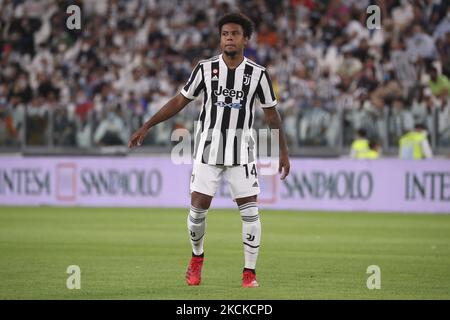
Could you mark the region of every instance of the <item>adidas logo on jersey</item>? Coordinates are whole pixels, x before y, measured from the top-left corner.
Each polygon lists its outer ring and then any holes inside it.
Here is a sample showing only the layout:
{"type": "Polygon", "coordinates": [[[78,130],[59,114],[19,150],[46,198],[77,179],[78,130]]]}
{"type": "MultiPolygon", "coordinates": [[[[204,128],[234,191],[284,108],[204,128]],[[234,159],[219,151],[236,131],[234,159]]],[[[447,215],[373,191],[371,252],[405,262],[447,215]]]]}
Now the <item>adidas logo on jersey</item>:
{"type": "Polygon", "coordinates": [[[222,95],[226,97],[228,97],[240,99],[244,97],[244,92],[241,90],[237,90],[224,88],[221,86],[220,85],[219,90],[215,90],[214,93],[217,96],[222,95]]]}

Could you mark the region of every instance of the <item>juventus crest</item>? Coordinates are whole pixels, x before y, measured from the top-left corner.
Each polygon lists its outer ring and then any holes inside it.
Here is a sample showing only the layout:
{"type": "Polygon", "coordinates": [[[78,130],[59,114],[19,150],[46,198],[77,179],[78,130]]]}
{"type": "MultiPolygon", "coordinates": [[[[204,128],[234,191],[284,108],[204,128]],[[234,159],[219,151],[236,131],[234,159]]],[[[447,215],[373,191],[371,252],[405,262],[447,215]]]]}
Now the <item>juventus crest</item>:
{"type": "Polygon", "coordinates": [[[247,74],[244,74],[243,83],[245,85],[249,85],[249,84],[251,80],[251,75],[247,74]]]}

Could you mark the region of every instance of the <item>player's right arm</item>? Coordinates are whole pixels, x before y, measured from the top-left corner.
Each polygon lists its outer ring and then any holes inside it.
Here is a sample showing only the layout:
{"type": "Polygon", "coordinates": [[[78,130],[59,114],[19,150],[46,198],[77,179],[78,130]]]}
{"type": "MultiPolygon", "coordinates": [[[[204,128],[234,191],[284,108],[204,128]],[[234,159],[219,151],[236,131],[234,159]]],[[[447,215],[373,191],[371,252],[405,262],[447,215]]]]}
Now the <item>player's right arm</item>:
{"type": "Polygon", "coordinates": [[[205,85],[203,73],[203,68],[199,62],[192,72],[188,81],[179,94],[173,98],[168,102],[136,132],[131,137],[128,143],[128,147],[130,148],[141,145],[149,129],[157,124],[170,118],[180,111],[191,101],[197,98],[201,91],[205,90],[205,85]]]}
{"type": "Polygon", "coordinates": [[[141,145],[150,128],[151,128],[161,122],[168,120],[182,110],[191,100],[187,98],[181,94],[178,94],[170,100],[155,114],[139,129],[132,135],[128,143],[128,147],[131,148],[141,145]]]}

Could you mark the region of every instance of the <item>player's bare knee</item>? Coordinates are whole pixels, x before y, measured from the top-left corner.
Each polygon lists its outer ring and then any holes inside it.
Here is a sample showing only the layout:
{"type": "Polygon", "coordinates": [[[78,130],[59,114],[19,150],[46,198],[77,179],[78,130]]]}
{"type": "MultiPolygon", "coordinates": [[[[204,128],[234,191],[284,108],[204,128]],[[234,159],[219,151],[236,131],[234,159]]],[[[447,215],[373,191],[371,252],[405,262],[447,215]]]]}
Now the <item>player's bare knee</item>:
{"type": "Polygon", "coordinates": [[[237,198],[236,201],[237,205],[240,206],[241,206],[248,203],[256,203],[257,201],[257,195],[254,195],[252,196],[240,198],[237,198]]]}
{"type": "Polygon", "coordinates": [[[209,209],[212,199],[212,197],[198,192],[193,191],[191,195],[191,206],[196,207],[194,208],[202,209],[206,210],[209,209]]]}

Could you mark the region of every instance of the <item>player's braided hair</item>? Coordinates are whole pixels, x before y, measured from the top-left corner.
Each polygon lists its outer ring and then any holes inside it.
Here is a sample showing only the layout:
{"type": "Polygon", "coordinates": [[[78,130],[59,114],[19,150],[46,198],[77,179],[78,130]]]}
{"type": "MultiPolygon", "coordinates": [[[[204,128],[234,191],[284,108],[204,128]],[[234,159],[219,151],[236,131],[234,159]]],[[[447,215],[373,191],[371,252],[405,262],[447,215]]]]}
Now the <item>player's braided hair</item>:
{"type": "Polygon", "coordinates": [[[233,13],[229,13],[222,16],[218,22],[219,33],[220,35],[223,25],[224,25],[228,23],[234,23],[240,25],[243,29],[244,33],[244,37],[246,37],[250,39],[254,29],[254,25],[251,19],[245,15],[241,13],[237,12],[233,13]]]}

